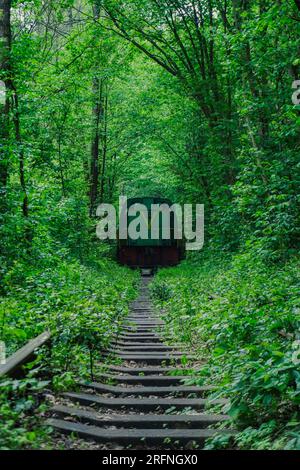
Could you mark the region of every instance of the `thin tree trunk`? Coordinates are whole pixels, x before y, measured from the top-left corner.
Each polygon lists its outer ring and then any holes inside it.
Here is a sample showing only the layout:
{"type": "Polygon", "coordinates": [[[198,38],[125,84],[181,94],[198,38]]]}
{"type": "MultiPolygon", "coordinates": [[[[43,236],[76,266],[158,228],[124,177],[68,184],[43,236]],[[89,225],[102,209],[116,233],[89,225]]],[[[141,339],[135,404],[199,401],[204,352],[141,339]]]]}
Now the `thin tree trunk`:
{"type": "MultiPolygon", "coordinates": [[[[94,216],[99,193],[99,154],[100,150],[101,128],[101,124],[103,120],[103,79],[96,76],[93,79],[93,133],[91,149],[90,179],[90,188],[89,192],[90,204],[90,217],[94,216]]],[[[100,6],[98,1],[94,0],[93,9],[93,16],[96,22],[98,21],[100,14],[100,6]]]]}
{"type": "Polygon", "coordinates": [[[65,181],[63,168],[62,157],[61,146],[62,136],[60,132],[59,131],[58,140],[58,151],[59,167],[61,183],[62,193],[63,197],[65,197],[66,196],[65,181]]]}
{"type": "Polygon", "coordinates": [[[62,118],[57,121],[56,123],[57,133],[56,131],[57,137],[57,148],[59,167],[60,180],[61,184],[62,196],[66,197],[67,193],[66,188],[66,180],[64,170],[64,165],[62,153],[62,149],[63,137],[65,132],[65,128],[69,110],[67,107],[64,111],[62,118]]]}
{"type": "Polygon", "coordinates": [[[94,122],[94,132],[91,150],[91,157],[90,180],[90,216],[94,215],[95,208],[98,197],[99,183],[99,159],[100,137],[100,125],[103,118],[103,80],[95,77],[93,82],[94,98],[93,118],[94,122]]]}
{"type": "Polygon", "coordinates": [[[2,102],[0,102],[0,196],[1,200],[0,209],[1,212],[5,211],[6,207],[6,193],[8,176],[9,150],[9,138],[10,134],[9,130],[10,126],[10,106],[11,72],[11,68],[10,57],[12,36],[11,33],[11,0],[0,0],[0,41],[1,45],[0,52],[0,77],[2,92],[3,93],[2,102]]]}
{"type": "Polygon", "coordinates": [[[103,114],[104,121],[103,142],[102,162],[101,169],[101,178],[100,197],[100,201],[102,204],[104,197],[104,187],[106,168],[107,146],[107,142],[108,120],[108,86],[106,85],[105,99],[104,108],[104,116],[103,114]]]}
{"type": "Polygon", "coordinates": [[[13,102],[14,106],[13,119],[15,131],[15,135],[18,148],[19,162],[19,177],[21,188],[23,193],[23,197],[22,208],[23,216],[27,218],[29,215],[28,201],[28,197],[26,185],[25,172],[25,160],[23,144],[21,133],[20,118],[19,105],[19,101],[18,94],[16,88],[14,88],[13,102]]]}
{"type": "Polygon", "coordinates": [[[114,189],[115,185],[116,173],[116,154],[114,153],[111,158],[110,167],[110,173],[108,179],[108,201],[111,202],[113,198],[114,189]]]}
{"type": "Polygon", "coordinates": [[[1,117],[1,124],[4,124],[0,131],[0,136],[4,144],[4,154],[0,164],[1,182],[1,186],[4,185],[4,192],[6,192],[6,184],[8,176],[8,151],[7,147],[9,135],[9,120],[10,108],[12,108],[13,114],[13,122],[15,133],[15,137],[18,148],[19,162],[19,177],[20,183],[23,193],[23,197],[22,210],[24,217],[28,217],[28,200],[25,177],[24,154],[20,125],[19,99],[16,87],[14,81],[14,72],[10,58],[12,41],[11,24],[11,0],[0,0],[0,39],[2,43],[0,51],[0,58],[1,76],[5,85],[6,96],[4,108],[1,117]]]}

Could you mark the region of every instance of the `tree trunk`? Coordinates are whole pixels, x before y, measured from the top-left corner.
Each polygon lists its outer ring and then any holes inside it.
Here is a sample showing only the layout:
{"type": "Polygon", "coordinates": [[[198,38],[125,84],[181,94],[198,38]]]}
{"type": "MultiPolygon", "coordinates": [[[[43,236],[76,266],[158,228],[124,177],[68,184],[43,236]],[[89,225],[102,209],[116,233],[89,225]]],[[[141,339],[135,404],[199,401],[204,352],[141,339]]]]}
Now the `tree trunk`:
{"type": "Polygon", "coordinates": [[[108,86],[106,85],[105,93],[104,106],[104,113],[103,117],[104,121],[103,138],[103,150],[102,155],[101,174],[100,195],[100,203],[102,203],[104,199],[104,188],[105,178],[106,168],[107,146],[107,142],[108,120],[108,86]]]}
{"type": "Polygon", "coordinates": [[[104,112],[103,107],[103,80],[95,77],[93,81],[94,106],[93,109],[94,131],[93,139],[91,149],[91,156],[90,179],[90,216],[93,216],[95,211],[97,199],[98,199],[99,181],[99,159],[100,137],[101,132],[100,127],[104,112]]]}
{"type": "Polygon", "coordinates": [[[25,160],[23,144],[21,133],[20,117],[19,106],[19,100],[17,91],[14,87],[13,94],[14,92],[13,99],[14,110],[13,115],[13,119],[15,131],[15,136],[18,148],[19,162],[19,179],[21,187],[23,193],[23,197],[22,208],[23,216],[27,218],[29,216],[28,199],[26,184],[25,175],[25,160]]]}
{"type": "Polygon", "coordinates": [[[62,193],[63,197],[66,197],[66,193],[65,182],[63,165],[62,156],[62,136],[61,132],[59,132],[58,137],[58,153],[59,169],[61,184],[62,193]]]}
{"type": "Polygon", "coordinates": [[[10,80],[11,76],[10,54],[11,50],[11,11],[11,0],[0,0],[0,41],[1,45],[0,50],[0,83],[2,90],[2,97],[0,97],[0,197],[1,201],[0,208],[1,213],[6,207],[6,190],[8,175],[9,147],[10,101],[10,94],[11,84],[10,80]]]}
{"type": "MultiPolygon", "coordinates": [[[[91,149],[90,179],[89,185],[90,185],[89,191],[90,207],[90,217],[95,216],[96,205],[99,198],[99,155],[100,151],[101,129],[104,114],[103,97],[103,79],[95,75],[93,79],[93,133],[91,149]]],[[[98,21],[100,14],[100,6],[98,1],[94,0],[93,9],[93,16],[96,22],[98,21]]]]}
{"type": "Polygon", "coordinates": [[[2,43],[0,51],[1,80],[3,78],[6,93],[5,102],[1,115],[1,124],[0,137],[3,142],[3,155],[1,159],[0,169],[1,177],[1,188],[6,194],[6,186],[8,175],[8,149],[10,108],[12,108],[13,114],[13,122],[15,133],[15,137],[18,148],[19,162],[19,177],[20,183],[23,193],[22,211],[24,216],[28,218],[28,198],[26,189],[24,159],[24,152],[21,134],[20,125],[19,100],[14,81],[14,72],[10,58],[12,41],[11,24],[11,0],[0,0],[0,40],[2,43]]]}

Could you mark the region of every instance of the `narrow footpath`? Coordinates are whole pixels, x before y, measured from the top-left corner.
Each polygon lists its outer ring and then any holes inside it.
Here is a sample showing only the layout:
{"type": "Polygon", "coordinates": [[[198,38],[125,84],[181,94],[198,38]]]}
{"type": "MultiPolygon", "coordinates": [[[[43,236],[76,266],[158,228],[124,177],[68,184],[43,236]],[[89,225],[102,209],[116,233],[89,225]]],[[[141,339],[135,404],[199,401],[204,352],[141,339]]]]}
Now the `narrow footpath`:
{"type": "MultiPolygon", "coordinates": [[[[223,414],[211,414],[205,412],[207,405],[226,405],[225,399],[210,400],[206,397],[214,390],[211,386],[190,386],[183,383],[191,376],[184,374],[183,355],[192,369],[193,357],[185,351],[181,351],[175,346],[165,345],[159,332],[163,322],[153,310],[150,298],[148,285],[152,277],[142,276],[139,297],[132,304],[130,313],[124,322],[121,332],[106,352],[107,357],[119,358],[120,365],[112,364],[97,378],[97,382],[81,383],[79,392],[62,393],[62,403],[52,408],[50,418],[47,422],[59,433],[74,434],[83,439],[104,443],[114,444],[137,449],[149,446],[163,448],[183,448],[194,444],[196,448],[202,448],[206,440],[216,434],[214,425],[229,418],[223,414]]],[[[229,433],[223,429],[222,433],[229,433]]]]}

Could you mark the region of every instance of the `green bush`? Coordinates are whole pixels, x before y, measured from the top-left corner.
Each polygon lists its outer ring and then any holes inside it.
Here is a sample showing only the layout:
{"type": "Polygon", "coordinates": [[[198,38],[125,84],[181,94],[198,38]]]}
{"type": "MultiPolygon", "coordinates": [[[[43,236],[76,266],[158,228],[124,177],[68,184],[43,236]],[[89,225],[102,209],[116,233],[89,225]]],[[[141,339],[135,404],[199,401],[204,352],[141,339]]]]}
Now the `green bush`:
{"type": "Polygon", "coordinates": [[[71,257],[68,252],[64,250],[64,257],[57,253],[45,263],[31,263],[19,260],[15,262],[7,272],[4,279],[5,295],[1,298],[0,309],[0,340],[5,342],[8,356],[31,339],[47,329],[51,330],[51,343],[40,350],[37,360],[27,366],[30,372],[31,378],[19,381],[5,379],[0,382],[0,418],[2,423],[0,433],[0,449],[39,448],[43,445],[51,445],[49,430],[41,425],[38,417],[45,406],[45,399],[38,400],[39,393],[48,383],[50,389],[55,392],[71,389],[75,384],[75,379],[93,377],[95,359],[101,359],[101,350],[107,346],[118,329],[122,318],[128,313],[128,302],[135,297],[137,274],[128,269],[120,267],[113,261],[105,258],[99,252],[91,258],[87,258],[85,264],[71,257]],[[40,382],[36,379],[46,378],[48,382],[40,382]]]}
{"type": "MultiPolygon", "coordinates": [[[[299,344],[300,334],[299,259],[295,258],[284,264],[271,266],[264,263],[256,253],[248,252],[231,258],[199,255],[195,255],[175,268],[160,271],[156,279],[154,292],[159,292],[159,284],[166,290],[171,290],[174,295],[165,299],[157,296],[159,306],[166,310],[166,332],[176,340],[187,342],[195,349],[201,358],[206,358],[208,362],[205,371],[210,371],[206,381],[220,385],[220,395],[227,396],[232,400],[228,411],[237,427],[245,434],[247,428],[260,430],[268,422],[276,423],[269,433],[270,448],[280,437],[285,436],[285,445],[291,442],[296,446],[295,433],[300,432],[299,412],[300,395],[299,344]]],[[[203,383],[203,375],[194,381],[203,383]]],[[[254,445],[255,439],[249,439],[250,447],[254,445]]],[[[245,447],[238,438],[235,444],[245,447]]]]}

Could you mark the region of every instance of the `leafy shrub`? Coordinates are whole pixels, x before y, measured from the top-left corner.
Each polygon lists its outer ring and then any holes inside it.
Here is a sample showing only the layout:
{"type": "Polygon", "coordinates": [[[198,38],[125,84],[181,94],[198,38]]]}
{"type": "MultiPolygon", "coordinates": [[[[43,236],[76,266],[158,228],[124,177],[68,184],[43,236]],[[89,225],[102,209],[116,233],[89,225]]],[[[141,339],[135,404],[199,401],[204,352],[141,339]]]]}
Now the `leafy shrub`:
{"type": "MultiPolygon", "coordinates": [[[[176,268],[160,271],[155,281],[155,287],[161,283],[162,287],[173,292],[171,297],[163,299],[157,297],[159,306],[164,308],[166,315],[166,333],[177,341],[184,341],[193,346],[200,358],[206,358],[208,363],[204,370],[209,371],[208,382],[220,385],[220,395],[231,397],[231,403],[228,412],[244,437],[235,441],[237,445],[244,448],[246,429],[265,431],[264,425],[271,422],[276,424],[269,429],[267,447],[273,448],[283,435],[282,447],[288,446],[290,431],[290,423],[293,423],[293,435],[290,439],[297,441],[294,434],[300,431],[299,405],[300,399],[299,344],[300,334],[299,259],[295,258],[284,264],[273,266],[264,263],[257,253],[249,252],[231,257],[194,255],[176,268]]],[[[254,447],[255,439],[249,438],[248,447],[254,447]]],[[[199,376],[195,382],[204,380],[199,376]]]]}
{"type": "Polygon", "coordinates": [[[49,430],[38,421],[36,417],[38,413],[43,413],[45,406],[43,398],[40,393],[48,383],[39,381],[33,378],[29,378],[25,380],[6,380],[1,382],[0,387],[0,417],[1,421],[0,434],[0,450],[18,450],[21,448],[29,448],[33,446],[37,446],[48,440],[49,430]]]}
{"type": "MultiPolygon", "coordinates": [[[[112,261],[102,257],[98,255],[87,259],[85,264],[69,256],[61,257],[57,254],[46,263],[31,264],[25,261],[17,260],[4,277],[4,283],[6,295],[1,298],[0,309],[0,340],[5,342],[8,356],[29,340],[48,328],[51,332],[51,344],[42,348],[36,361],[26,367],[41,378],[45,377],[50,380],[52,390],[60,391],[72,388],[76,379],[93,377],[94,363],[95,358],[101,359],[101,350],[109,344],[113,334],[118,330],[122,317],[128,313],[128,302],[135,297],[136,274],[128,269],[119,267],[112,261]]],[[[2,423],[0,434],[0,448],[16,449],[40,446],[49,440],[47,430],[40,426],[37,416],[46,400],[38,401],[38,394],[41,384],[35,379],[20,381],[0,380],[0,416],[2,423]],[[30,416],[34,410],[36,416],[30,416]]]]}
{"type": "Polygon", "coordinates": [[[172,296],[172,290],[168,284],[163,282],[156,282],[154,281],[151,285],[151,296],[155,299],[162,300],[160,301],[165,301],[169,300],[172,296]]]}

